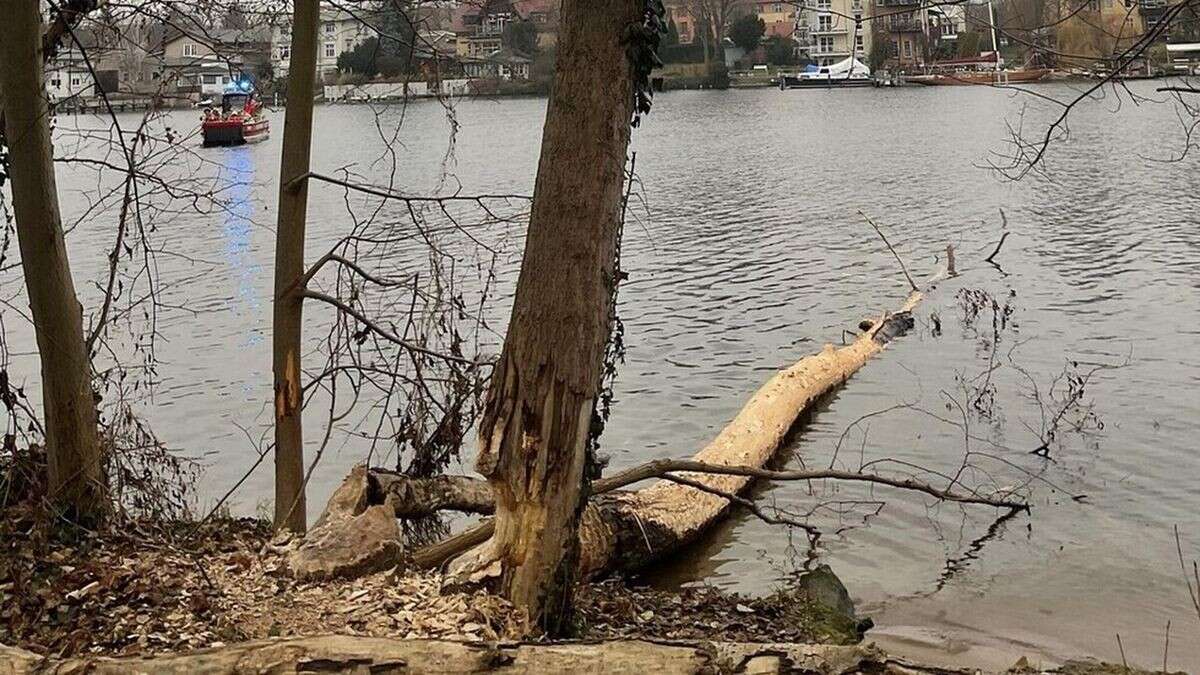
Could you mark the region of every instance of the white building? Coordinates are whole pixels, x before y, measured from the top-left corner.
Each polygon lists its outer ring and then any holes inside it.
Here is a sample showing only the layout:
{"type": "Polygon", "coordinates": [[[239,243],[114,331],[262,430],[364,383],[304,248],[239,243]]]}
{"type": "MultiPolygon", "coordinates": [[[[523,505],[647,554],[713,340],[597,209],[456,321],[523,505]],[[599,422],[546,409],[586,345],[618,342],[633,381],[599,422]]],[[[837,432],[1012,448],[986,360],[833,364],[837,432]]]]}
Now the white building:
{"type": "MultiPolygon", "coordinates": [[[[359,44],[378,34],[361,20],[362,14],[357,11],[353,13],[330,7],[322,7],[318,32],[317,72],[321,77],[337,74],[337,60],[340,55],[353,49],[359,44]]],[[[284,24],[275,27],[272,34],[271,53],[271,60],[275,77],[286,78],[290,66],[291,24],[284,24]]]]}
{"type": "Polygon", "coordinates": [[[74,97],[93,97],[96,91],[96,81],[91,71],[75,49],[70,49],[62,52],[53,60],[47,64],[45,75],[45,89],[51,101],[58,101],[74,97]]]}
{"type": "Polygon", "coordinates": [[[865,0],[809,0],[797,14],[795,37],[802,51],[821,66],[831,65],[852,56],[860,60],[865,59],[870,49],[871,32],[870,25],[864,18],[865,0]]]}

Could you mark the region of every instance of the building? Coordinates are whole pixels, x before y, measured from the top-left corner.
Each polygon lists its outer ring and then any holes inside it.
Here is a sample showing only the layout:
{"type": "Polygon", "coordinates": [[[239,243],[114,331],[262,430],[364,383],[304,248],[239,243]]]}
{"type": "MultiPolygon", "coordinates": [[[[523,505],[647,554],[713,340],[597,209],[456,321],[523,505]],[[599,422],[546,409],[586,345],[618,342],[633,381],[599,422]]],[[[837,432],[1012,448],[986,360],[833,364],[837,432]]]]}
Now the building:
{"type": "Polygon", "coordinates": [[[268,74],[271,68],[270,53],[270,30],[265,28],[217,28],[203,34],[187,33],[170,27],[163,39],[160,68],[160,78],[167,80],[162,89],[167,93],[198,100],[223,93],[225,85],[233,81],[246,79],[257,80],[268,74]]]}
{"type": "Polygon", "coordinates": [[[699,38],[696,20],[693,18],[689,0],[664,0],[666,19],[668,23],[674,25],[680,44],[695,44],[699,38]]]}
{"type": "Polygon", "coordinates": [[[532,25],[536,36],[536,50],[553,49],[557,42],[558,16],[557,4],[551,0],[482,0],[478,2],[462,3],[455,9],[452,20],[452,28],[457,38],[457,56],[464,58],[478,60],[500,51],[504,46],[504,34],[507,27],[513,23],[526,22],[532,25]]]}
{"type": "MultiPolygon", "coordinates": [[[[819,65],[831,65],[852,56],[863,61],[870,49],[871,39],[871,30],[865,19],[866,0],[816,0],[813,4],[808,5],[798,13],[795,36],[800,48],[808,57],[819,65]]],[[[916,3],[921,0],[902,0],[916,3]]],[[[900,0],[880,0],[886,2],[892,2],[900,0]]]]}
{"type": "Polygon", "coordinates": [[[795,32],[798,14],[797,5],[793,2],[778,2],[774,0],[753,0],[747,9],[762,21],[765,28],[764,39],[775,37],[791,38],[795,32]]]}
{"type": "Polygon", "coordinates": [[[1168,66],[1170,74],[1179,75],[1200,75],[1200,43],[1173,43],[1166,45],[1169,61],[1168,66]]]}
{"type": "Polygon", "coordinates": [[[467,77],[474,79],[494,79],[510,81],[515,80],[528,80],[531,72],[532,59],[510,49],[502,49],[494,53],[481,58],[470,58],[463,62],[463,70],[467,77]]]}
{"type": "MultiPolygon", "coordinates": [[[[351,51],[367,39],[378,36],[377,30],[368,25],[370,21],[369,10],[351,12],[329,6],[322,6],[318,31],[317,72],[319,77],[324,79],[336,76],[338,59],[343,53],[351,51]]],[[[284,22],[271,28],[270,43],[268,51],[273,73],[276,78],[286,78],[290,66],[291,22],[284,22]]]]}
{"type": "Polygon", "coordinates": [[[922,0],[875,0],[872,13],[875,38],[886,40],[888,62],[903,69],[922,67],[929,59],[930,40],[927,32],[929,25],[929,8],[922,0]]]}
{"type": "Polygon", "coordinates": [[[96,80],[76,47],[61,52],[46,66],[45,81],[46,91],[52,102],[61,101],[72,98],[90,98],[96,94],[96,80]]]}

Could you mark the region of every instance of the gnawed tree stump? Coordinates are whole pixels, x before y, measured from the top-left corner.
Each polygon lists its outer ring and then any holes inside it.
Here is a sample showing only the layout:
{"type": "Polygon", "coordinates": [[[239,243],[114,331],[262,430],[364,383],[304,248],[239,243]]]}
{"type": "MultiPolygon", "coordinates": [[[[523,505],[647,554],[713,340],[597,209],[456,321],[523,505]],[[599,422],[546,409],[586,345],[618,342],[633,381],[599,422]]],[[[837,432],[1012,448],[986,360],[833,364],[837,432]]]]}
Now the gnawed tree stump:
{"type": "Polygon", "coordinates": [[[297,547],[288,554],[288,567],[296,578],[309,581],[366,575],[394,567],[400,560],[402,552],[401,534],[394,508],[384,499],[382,503],[371,495],[379,489],[364,466],[355,468],[331,497],[325,511],[297,547]]]}

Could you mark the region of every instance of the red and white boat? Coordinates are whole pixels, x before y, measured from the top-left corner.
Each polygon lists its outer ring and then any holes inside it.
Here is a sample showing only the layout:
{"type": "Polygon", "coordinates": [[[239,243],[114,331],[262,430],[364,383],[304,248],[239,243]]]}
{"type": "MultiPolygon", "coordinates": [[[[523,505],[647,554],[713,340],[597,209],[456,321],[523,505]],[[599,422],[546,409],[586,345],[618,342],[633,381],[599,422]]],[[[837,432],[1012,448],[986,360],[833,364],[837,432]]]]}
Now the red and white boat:
{"type": "Polygon", "coordinates": [[[223,96],[220,109],[210,107],[205,109],[201,129],[204,147],[241,145],[266,140],[270,135],[270,121],[265,117],[262,104],[247,85],[230,85],[223,96]]]}

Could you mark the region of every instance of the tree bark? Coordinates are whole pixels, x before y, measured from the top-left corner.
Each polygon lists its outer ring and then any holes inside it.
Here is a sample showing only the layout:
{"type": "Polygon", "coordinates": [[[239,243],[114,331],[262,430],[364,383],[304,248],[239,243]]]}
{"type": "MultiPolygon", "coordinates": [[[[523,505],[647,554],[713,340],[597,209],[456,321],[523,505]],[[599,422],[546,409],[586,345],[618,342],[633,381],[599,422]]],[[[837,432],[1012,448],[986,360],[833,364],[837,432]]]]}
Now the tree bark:
{"type": "Polygon", "coordinates": [[[6,4],[7,16],[0,47],[0,90],[5,108],[5,134],[9,145],[13,206],[22,265],[40,358],[45,417],[49,500],[69,518],[90,525],[101,520],[110,507],[97,428],[97,419],[90,379],[90,365],[84,342],[81,308],[75,293],[61,221],[54,171],[48,105],[43,90],[41,17],[37,0],[21,0],[6,4]]]}
{"type": "Polygon", "coordinates": [[[281,164],[275,271],[273,334],[274,409],[275,415],[275,528],[303,532],[307,525],[304,477],[304,455],[302,425],[301,356],[305,232],[307,209],[307,180],[303,177],[309,172],[319,16],[318,0],[295,0],[288,89],[281,164]]]}
{"type": "Polygon", "coordinates": [[[633,110],[633,77],[624,42],[630,27],[641,22],[642,0],[616,0],[599,4],[578,0],[563,0],[555,80],[547,111],[530,224],[508,332],[492,381],[480,430],[481,448],[476,467],[490,483],[497,502],[495,535],[477,568],[496,581],[497,589],[546,631],[555,635],[569,624],[571,587],[575,570],[576,531],[585,477],[586,440],[600,383],[603,355],[608,338],[625,162],[633,110]]]}

